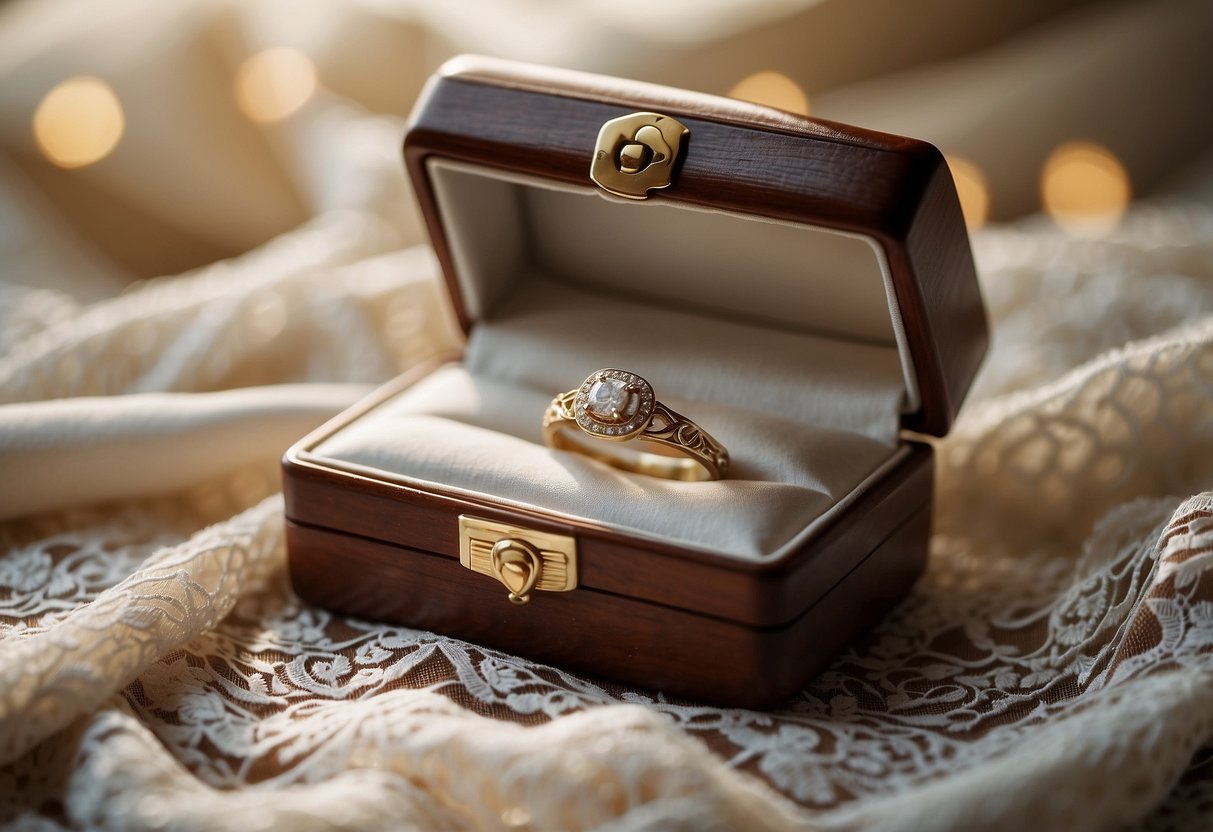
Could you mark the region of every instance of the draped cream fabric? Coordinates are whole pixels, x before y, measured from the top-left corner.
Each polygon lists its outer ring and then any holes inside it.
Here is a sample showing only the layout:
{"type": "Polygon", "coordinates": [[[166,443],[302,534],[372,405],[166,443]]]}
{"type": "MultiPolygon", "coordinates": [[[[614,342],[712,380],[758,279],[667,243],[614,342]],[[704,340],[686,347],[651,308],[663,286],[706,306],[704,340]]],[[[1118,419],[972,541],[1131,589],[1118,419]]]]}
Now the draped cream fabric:
{"type": "MultiPolygon", "coordinates": [[[[0,731],[0,819],[21,828],[208,829],[1034,829],[1207,828],[1213,807],[1213,208],[1193,203],[1141,203],[1104,239],[1070,238],[1037,218],[975,234],[974,246],[994,329],[994,349],[955,431],[939,444],[938,498],[929,570],[910,598],[782,711],[761,713],[706,707],[623,689],[434,634],[341,617],[304,605],[288,590],[276,461],[284,446],[385,378],[457,343],[399,171],[400,117],[370,114],[348,100],[340,74],[299,113],[262,136],[216,116],[233,64],[217,46],[232,19],[251,32],[262,9],[197,4],[152,16],[128,52],[205,70],[171,77],[211,96],[166,97],[192,126],[198,168],[183,167],[167,145],[154,152],[176,172],[153,189],[129,183],[139,167],[128,156],[75,172],[134,216],[158,216],[143,247],[92,237],[14,139],[19,104],[5,103],[0,302],[0,731]],[[192,257],[244,246],[272,232],[275,239],[238,258],[115,291],[141,264],[188,255],[156,249],[156,235],[194,244],[192,257]],[[207,184],[206,167],[227,154],[232,179],[207,184]]],[[[63,19],[24,31],[22,66],[9,48],[4,90],[34,89],[35,66],[77,72],[101,26],[63,19]]],[[[378,43],[365,9],[331,6],[328,25],[378,43]]],[[[453,31],[435,7],[424,22],[385,30],[400,43],[408,33],[453,31]]],[[[709,10],[686,54],[716,36],[709,10]]],[[[129,140],[151,142],[131,114],[129,140]]]]}

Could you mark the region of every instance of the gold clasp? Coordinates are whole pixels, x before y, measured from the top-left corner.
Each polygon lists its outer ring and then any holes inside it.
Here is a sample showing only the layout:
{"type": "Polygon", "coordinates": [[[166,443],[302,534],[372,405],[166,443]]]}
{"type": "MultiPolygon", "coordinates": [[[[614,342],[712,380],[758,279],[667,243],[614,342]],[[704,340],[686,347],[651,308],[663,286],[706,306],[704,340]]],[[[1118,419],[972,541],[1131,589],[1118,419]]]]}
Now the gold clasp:
{"type": "Polygon", "coordinates": [[[469,516],[463,514],[459,518],[460,564],[472,571],[494,577],[506,587],[510,602],[520,605],[529,603],[532,591],[569,591],[577,587],[576,544],[572,537],[537,531],[469,516]]]}
{"type": "Polygon", "coordinates": [[[688,128],[671,117],[649,112],[639,112],[606,121],[600,130],[590,171],[590,179],[609,193],[631,199],[646,199],[649,190],[664,188],[670,185],[682,143],[689,134],[688,128]]]}
{"type": "Polygon", "coordinates": [[[540,554],[528,542],[514,538],[508,537],[495,542],[490,552],[490,560],[493,572],[509,591],[508,598],[511,602],[519,605],[527,603],[530,599],[530,593],[535,587],[542,573],[542,562],[540,554]]]}

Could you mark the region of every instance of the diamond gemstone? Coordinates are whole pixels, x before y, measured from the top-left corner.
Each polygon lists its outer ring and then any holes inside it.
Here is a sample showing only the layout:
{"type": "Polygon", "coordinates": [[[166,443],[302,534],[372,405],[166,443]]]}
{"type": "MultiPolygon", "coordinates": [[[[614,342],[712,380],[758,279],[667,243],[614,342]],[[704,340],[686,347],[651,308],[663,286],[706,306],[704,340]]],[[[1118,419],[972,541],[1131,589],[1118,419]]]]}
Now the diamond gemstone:
{"type": "Polygon", "coordinates": [[[615,378],[602,378],[595,381],[590,388],[586,408],[591,414],[600,418],[610,419],[617,418],[628,404],[629,396],[626,382],[615,378]]]}

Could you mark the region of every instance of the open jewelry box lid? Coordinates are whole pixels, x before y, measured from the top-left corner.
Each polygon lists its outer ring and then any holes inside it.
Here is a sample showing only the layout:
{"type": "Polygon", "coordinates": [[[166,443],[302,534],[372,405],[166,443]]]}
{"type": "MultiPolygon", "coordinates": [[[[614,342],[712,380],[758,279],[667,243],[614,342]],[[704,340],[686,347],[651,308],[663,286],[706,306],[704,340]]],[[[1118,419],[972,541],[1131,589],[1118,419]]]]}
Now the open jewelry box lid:
{"type": "Polygon", "coordinates": [[[405,158],[460,324],[470,332],[494,296],[509,289],[487,285],[461,236],[490,241],[480,260],[493,259],[512,248],[493,236],[523,233],[544,237],[545,257],[565,268],[586,269],[599,288],[616,283],[625,291],[647,286],[657,303],[689,305],[782,327],[808,328],[829,337],[896,348],[905,378],[901,428],[936,435],[946,434],[984,356],[988,332],[966,231],[950,172],[940,152],[925,142],[802,117],[757,105],[657,86],[480,57],[462,57],[447,64],[423,92],[405,141],[405,158]],[[674,161],[672,182],[640,203],[605,194],[589,177],[599,135],[605,123],[641,110],[676,119],[690,131],[674,161]],[[644,273],[646,252],[657,244],[637,217],[665,209],[657,225],[680,224],[671,245],[718,275],[675,275],[657,282],[644,273]],[[470,192],[464,182],[476,173],[534,194],[527,219],[501,222],[517,203],[494,201],[491,189],[470,192]],[[472,214],[463,232],[452,227],[455,213],[472,214]]]}

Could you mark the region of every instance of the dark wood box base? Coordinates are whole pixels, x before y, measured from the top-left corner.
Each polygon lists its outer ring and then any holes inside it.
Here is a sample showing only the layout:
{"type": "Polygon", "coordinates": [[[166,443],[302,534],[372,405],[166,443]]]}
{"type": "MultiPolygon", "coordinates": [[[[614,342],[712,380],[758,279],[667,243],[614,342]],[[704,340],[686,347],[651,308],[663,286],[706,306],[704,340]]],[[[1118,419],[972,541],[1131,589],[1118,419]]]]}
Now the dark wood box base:
{"type": "Polygon", "coordinates": [[[509,604],[497,583],[475,579],[457,560],[414,549],[286,521],[291,575],[296,590],[303,599],[347,614],[393,622],[450,635],[570,669],[683,698],[725,705],[762,709],[779,706],[820,672],[845,645],[860,635],[903,598],[924,567],[930,523],[929,505],[914,513],[818,602],[784,627],[758,628],[588,588],[570,593],[541,593],[527,608],[509,604]]]}

